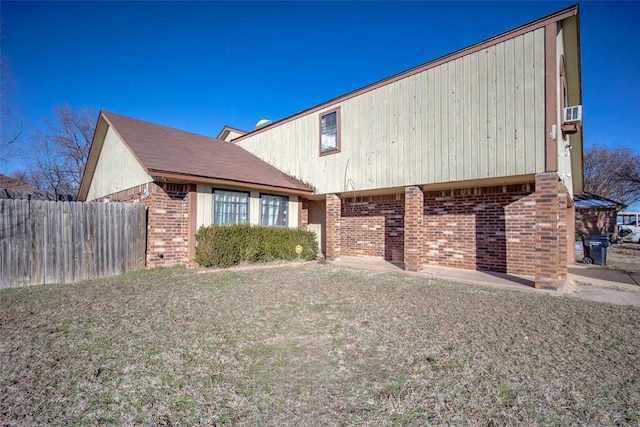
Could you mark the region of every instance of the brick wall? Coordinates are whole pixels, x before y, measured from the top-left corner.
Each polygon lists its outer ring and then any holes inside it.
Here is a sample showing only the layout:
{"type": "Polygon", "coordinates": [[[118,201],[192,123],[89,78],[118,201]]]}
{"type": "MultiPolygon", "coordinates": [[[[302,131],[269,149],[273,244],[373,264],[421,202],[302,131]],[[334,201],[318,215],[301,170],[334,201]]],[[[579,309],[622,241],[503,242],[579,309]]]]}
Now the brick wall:
{"type": "MultiPolygon", "coordinates": [[[[535,194],[528,194],[504,206],[505,220],[506,244],[506,272],[513,274],[533,275],[533,268],[535,261],[535,235],[534,237],[536,216],[535,210],[536,206],[535,198],[535,194]]],[[[534,185],[524,185],[522,189],[528,193],[533,190],[534,185]]]]}
{"type": "Polygon", "coordinates": [[[535,284],[536,288],[556,289],[559,285],[560,281],[566,279],[567,275],[567,218],[569,214],[566,191],[559,181],[558,175],[554,172],[536,174],[536,211],[535,234],[535,284]]]}
{"type": "Polygon", "coordinates": [[[298,225],[299,228],[306,230],[309,223],[309,219],[308,200],[304,198],[299,198],[299,202],[298,225]]]}
{"type": "Polygon", "coordinates": [[[524,184],[427,192],[424,197],[423,244],[423,263],[458,268],[483,270],[521,274],[531,274],[534,259],[533,250],[533,229],[535,222],[535,201],[532,195],[533,189],[532,184],[524,184]]]}
{"type": "Polygon", "coordinates": [[[615,208],[587,209],[582,208],[575,211],[575,231],[580,237],[584,236],[602,234],[614,234],[616,231],[616,218],[617,212],[615,208]]]}
{"type": "Polygon", "coordinates": [[[341,205],[341,227],[340,240],[341,254],[351,256],[366,256],[381,257],[390,261],[402,261],[404,256],[404,194],[358,197],[343,197],[341,205]]]}
{"type": "Polygon", "coordinates": [[[341,200],[339,196],[335,194],[326,194],[326,258],[329,260],[335,260],[339,258],[341,253],[341,200]]]}
{"type": "Polygon", "coordinates": [[[188,193],[190,189],[188,185],[163,183],[159,185],[154,185],[150,197],[148,221],[148,266],[157,266],[181,264],[187,264],[189,260],[189,212],[188,193]]]}
{"type": "Polygon", "coordinates": [[[144,203],[149,196],[146,192],[148,188],[151,188],[153,184],[149,184],[147,185],[142,185],[138,186],[125,190],[121,191],[117,193],[110,194],[107,198],[111,201],[118,202],[140,202],[144,203]]]}
{"type": "Polygon", "coordinates": [[[407,187],[404,194],[342,198],[334,194],[327,195],[326,209],[327,259],[336,259],[341,255],[382,257],[388,260],[404,260],[406,270],[417,271],[424,264],[535,276],[536,287],[555,288],[567,277],[567,262],[571,254],[570,239],[573,217],[570,197],[555,173],[537,174],[535,183],[436,191],[423,193],[419,187],[407,187]]]}
{"type": "Polygon", "coordinates": [[[558,279],[562,281],[567,279],[568,249],[567,241],[568,239],[568,225],[569,211],[568,206],[570,202],[569,195],[563,191],[563,187],[558,180],[559,193],[558,196],[558,279]]]}
{"type": "Polygon", "coordinates": [[[575,249],[576,211],[575,206],[572,202],[567,212],[567,256],[568,264],[572,264],[576,262],[575,249]]]}
{"type": "Polygon", "coordinates": [[[186,264],[190,262],[190,244],[193,238],[189,219],[190,193],[195,191],[195,186],[189,184],[149,183],[109,195],[108,197],[111,201],[126,202],[142,202],[148,209],[147,240],[147,267],[166,266],[178,264],[186,264]]]}
{"type": "Polygon", "coordinates": [[[424,195],[420,187],[413,186],[405,188],[405,204],[404,208],[405,212],[404,225],[404,258],[405,270],[412,271],[417,271],[421,268],[424,245],[424,195]]]}

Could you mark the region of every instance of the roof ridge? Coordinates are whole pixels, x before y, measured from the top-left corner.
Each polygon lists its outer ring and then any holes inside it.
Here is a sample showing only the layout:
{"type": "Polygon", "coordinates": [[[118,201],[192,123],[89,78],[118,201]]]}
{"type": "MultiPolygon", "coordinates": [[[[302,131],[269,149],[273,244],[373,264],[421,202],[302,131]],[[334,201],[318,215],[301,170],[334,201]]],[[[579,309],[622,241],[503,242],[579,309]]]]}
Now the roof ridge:
{"type": "Polygon", "coordinates": [[[473,53],[481,49],[498,43],[504,38],[510,38],[517,37],[521,31],[525,33],[540,28],[549,21],[564,19],[579,14],[579,3],[572,5],[485,39],[415,66],[387,77],[378,80],[323,102],[273,121],[271,124],[252,130],[233,140],[239,142],[247,138],[278,126],[308,114],[325,109],[360,95],[403,79],[450,61],[457,57],[473,53]]]}
{"type": "Polygon", "coordinates": [[[163,128],[193,135],[200,137],[207,138],[225,143],[226,142],[214,137],[194,132],[182,129],[153,122],[146,120],[136,118],[117,113],[111,112],[105,110],[101,110],[101,113],[107,115],[118,116],[125,119],[144,123],[149,125],[163,128]]]}

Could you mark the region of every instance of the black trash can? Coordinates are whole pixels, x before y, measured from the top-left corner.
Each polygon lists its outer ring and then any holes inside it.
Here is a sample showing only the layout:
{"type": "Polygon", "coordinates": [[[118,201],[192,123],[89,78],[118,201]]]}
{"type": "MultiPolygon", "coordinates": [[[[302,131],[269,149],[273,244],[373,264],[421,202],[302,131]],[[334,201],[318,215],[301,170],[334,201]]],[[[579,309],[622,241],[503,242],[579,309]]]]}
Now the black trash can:
{"type": "Polygon", "coordinates": [[[607,248],[609,245],[609,239],[607,235],[595,235],[593,236],[587,236],[583,237],[583,244],[584,256],[582,262],[585,264],[606,265],[606,260],[607,248]]]}

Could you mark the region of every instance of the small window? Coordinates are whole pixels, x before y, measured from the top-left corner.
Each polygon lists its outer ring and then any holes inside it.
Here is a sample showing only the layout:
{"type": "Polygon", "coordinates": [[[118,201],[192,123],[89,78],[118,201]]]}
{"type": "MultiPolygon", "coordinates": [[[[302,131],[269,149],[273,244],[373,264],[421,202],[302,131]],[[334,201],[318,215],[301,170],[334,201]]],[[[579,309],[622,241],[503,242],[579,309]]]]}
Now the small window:
{"type": "Polygon", "coordinates": [[[330,154],[335,153],[340,151],[340,122],[339,109],[336,109],[320,115],[320,155],[330,154]]]}
{"type": "Polygon", "coordinates": [[[246,223],[248,220],[249,194],[245,192],[240,192],[214,189],[214,224],[219,225],[229,225],[246,223]]]}
{"type": "Polygon", "coordinates": [[[269,195],[261,195],[261,209],[260,224],[266,226],[273,226],[286,227],[288,224],[287,219],[288,197],[269,195]]]}

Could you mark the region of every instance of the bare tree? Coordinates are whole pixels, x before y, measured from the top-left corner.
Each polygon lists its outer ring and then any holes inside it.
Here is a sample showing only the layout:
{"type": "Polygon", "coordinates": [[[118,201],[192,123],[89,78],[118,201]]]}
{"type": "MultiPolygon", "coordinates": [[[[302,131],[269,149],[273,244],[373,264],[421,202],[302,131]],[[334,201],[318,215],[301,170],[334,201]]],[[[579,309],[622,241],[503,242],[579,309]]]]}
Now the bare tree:
{"type": "Polygon", "coordinates": [[[53,122],[45,121],[43,129],[36,131],[33,142],[31,166],[25,170],[17,171],[16,174],[33,186],[52,195],[58,199],[67,198],[74,198],[77,194],[87,160],[89,151],[93,136],[97,114],[91,108],[84,108],[77,111],[66,105],[54,108],[56,120],[53,122]]]}
{"type": "Polygon", "coordinates": [[[585,192],[594,194],[621,202],[628,205],[640,200],[640,155],[625,147],[617,147],[611,148],[599,145],[591,146],[585,153],[584,164],[585,192]]]}
{"type": "Polygon", "coordinates": [[[640,188],[640,156],[636,155],[633,162],[629,162],[629,166],[620,172],[624,180],[628,182],[631,186],[637,189],[640,188]]]}

